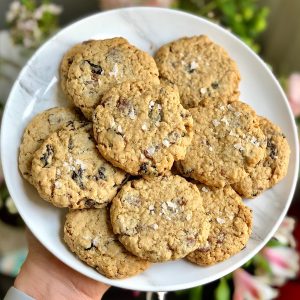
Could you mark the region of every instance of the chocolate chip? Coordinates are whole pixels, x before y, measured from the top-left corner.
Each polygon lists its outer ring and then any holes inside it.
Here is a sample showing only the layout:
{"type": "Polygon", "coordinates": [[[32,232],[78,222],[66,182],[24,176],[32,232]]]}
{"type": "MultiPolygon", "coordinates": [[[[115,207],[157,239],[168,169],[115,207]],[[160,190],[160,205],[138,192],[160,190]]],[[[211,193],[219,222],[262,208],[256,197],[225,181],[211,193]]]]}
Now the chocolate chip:
{"type": "Polygon", "coordinates": [[[54,152],[53,147],[50,145],[46,145],[46,152],[43,153],[42,157],[40,157],[40,159],[43,164],[43,168],[48,166],[49,164],[49,158],[53,156],[54,152]]]}
{"type": "Polygon", "coordinates": [[[213,89],[217,89],[219,86],[220,85],[216,82],[213,82],[211,85],[213,89]]]}
{"type": "Polygon", "coordinates": [[[68,149],[71,150],[74,148],[74,143],[72,138],[70,136],[68,143],[68,149]]]}
{"type": "Polygon", "coordinates": [[[95,180],[101,180],[99,179],[104,180],[105,180],[107,179],[105,174],[106,170],[106,168],[102,166],[102,167],[99,168],[98,173],[94,176],[95,180]]]}
{"type": "Polygon", "coordinates": [[[267,147],[269,148],[270,154],[271,159],[275,159],[277,157],[278,153],[278,151],[276,146],[269,138],[267,141],[267,147]]]}
{"type": "Polygon", "coordinates": [[[71,178],[73,179],[80,188],[81,189],[83,190],[85,188],[83,182],[82,183],[83,170],[80,166],[79,169],[72,172],[71,178]]]}
{"type": "Polygon", "coordinates": [[[147,173],[148,169],[148,164],[146,163],[142,163],[140,166],[139,173],[142,174],[143,174],[147,173]]]}
{"type": "Polygon", "coordinates": [[[73,63],[73,59],[75,58],[72,57],[68,59],[67,62],[69,66],[73,63]]]}
{"type": "Polygon", "coordinates": [[[92,240],[91,243],[90,247],[84,249],[87,250],[85,251],[91,250],[91,249],[96,247],[96,246],[93,242],[92,240]]]}
{"type": "Polygon", "coordinates": [[[101,66],[94,64],[88,60],[85,60],[85,62],[86,62],[90,65],[92,73],[94,74],[101,75],[103,74],[103,70],[101,66]]]}
{"type": "Polygon", "coordinates": [[[96,205],[97,204],[94,200],[90,199],[86,199],[84,203],[85,207],[88,208],[94,208],[96,205]]]}

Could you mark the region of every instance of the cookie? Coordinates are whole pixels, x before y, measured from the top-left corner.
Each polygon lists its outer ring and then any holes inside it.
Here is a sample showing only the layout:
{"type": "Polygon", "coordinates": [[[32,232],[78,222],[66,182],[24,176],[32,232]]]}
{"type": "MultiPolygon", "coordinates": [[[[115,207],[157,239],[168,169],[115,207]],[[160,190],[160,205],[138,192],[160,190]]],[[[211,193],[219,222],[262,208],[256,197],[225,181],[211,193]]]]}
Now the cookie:
{"type": "Polygon", "coordinates": [[[96,147],[95,141],[92,136],[92,124],[83,122],[73,122],[62,129],[50,135],[36,152],[32,162],[32,175],[34,184],[42,198],[47,201],[58,207],[68,207],[74,209],[101,207],[109,203],[116,194],[123,182],[127,177],[124,172],[112,166],[102,158],[96,147]]]}
{"type": "Polygon", "coordinates": [[[35,152],[41,145],[46,138],[52,133],[66,125],[69,121],[79,120],[82,118],[80,114],[72,108],[62,107],[55,107],[42,112],[35,116],[30,122],[27,126],[24,132],[21,143],[19,151],[19,169],[23,177],[29,182],[33,184],[31,173],[31,167],[33,156],[35,152]]]}
{"type": "Polygon", "coordinates": [[[201,244],[205,243],[209,232],[209,224],[203,209],[201,196],[196,186],[179,176],[163,176],[136,180],[127,182],[113,200],[110,212],[112,225],[114,233],[118,235],[120,241],[128,251],[141,258],[153,262],[159,262],[181,258],[198,248],[201,244]]]}
{"type": "Polygon", "coordinates": [[[93,41],[88,43],[83,51],[75,56],[68,73],[67,88],[68,92],[72,98],[76,106],[80,108],[86,117],[91,121],[92,114],[103,94],[115,85],[130,80],[142,80],[146,82],[159,82],[158,75],[158,71],[154,59],[148,54],[140,50],[128,43],[126,39],[122,38],[115,38],[103,40],[93,41]]]}
{"type": "Polygon", "coordinates": [[[252,228],[252,212],[248,207],[244,205],[240,197],[229,185],[222,188],[213,188],[202,185],[197,185],[202,196],[204,209],[210,220],[211,227],[207,242],[202,245],[198,249],[187,256],[188,260],[199,265],[212,265],[225,260],[242,250],[245,246],[251,234],[252,228]]]}
{"type": "Polygon", "coordinates": [[[112,230],[109,218],[109,211],[105,208],[93,209],[77,210],[71,211],[66,215],[66,219],[64,227],[64,239],[70,250],[76,254],[79,258],[90,266],[94,268],[100,273],[109,278],[118,279],[129,277],[137,274],[147,269],[150,265],[150,263],[135,256],[126,251],[125,249],[114,234],[112,230]]]}
{"type": "Polygon", "coordinates": [[[208,99],[203,101],[203,106],[189,109],[192,115],[194,122],[194,137],[190,146],[188,147],[185,159],[178,162],[177,166],[179,170],[184,176],[189,177],[211,186],[220,187],[240,181],[247,175],[246,168],[257,165],[264,157],[266,152],[266,138],[259,126],[258,118],[252,108],[248,105],[239,101],[227,105],[220,101],[211,101],[208,99]]]}
{"type": "Polygon", "coordinates": [[[94,135],[98,144],[98,149],[103,156],[114,165],[133,175],[155,175],[162,174],[171,169],[174,161],[184,158],[187,146],[191,143],[192,135],[192,118],[189,112],[183,108],[180,103],[178,91],[170,86],[162,84],[162,85],[151,84],[139,81],[141,82],[126,82],[113,88],[103,96],[99,106],[96,109],[93,118],[94,135]]]}
{"type": "Polygon", "coordinates": [[[184,107],[189,108],[198,106],[203,99],[210,99],[211,102],[216,98],[220,98],[225,102],[230,99],[229,101],[238,100],[239,92],[238,88],[240,80],[240,74],[236,64],[229,56],[227,52],[220,46],[216,44],[203,34],[199,36],[185,37],[174,41],[161,47],[157,52],[155,56],[155,60],[157,64],[161,78],[166,80],[171,83],[177,85],[180,93],[181,101],[184,107]]]}
{"type": "Polygon", "coordinates": [[[290,153],[289,145],[284,135],[279,127],[266,118],[259,117],[260,127],[264,133],[267,139],[266,157],[258,164],[252,168],[251,167],[247,168],[247,176],[239,182],[234,184],[233,187],[242,197],[253,198],[255,197],[267,189],[271,188],[287,175],[290,153]]]}
{"type": "Polygon", "coordinates": [[[68,72],[71,65],[74,59],[74,56],[79,53],[82,52],[85,47],[88,43],[92,42],[92,40],[89,40],[75,45],[66,52],[63,57],[60,66],[60,81],[61,87],[64,93],[68,98],[70,97],[67,90],[66,85],[66,84],[68,77],[68,72]]]}

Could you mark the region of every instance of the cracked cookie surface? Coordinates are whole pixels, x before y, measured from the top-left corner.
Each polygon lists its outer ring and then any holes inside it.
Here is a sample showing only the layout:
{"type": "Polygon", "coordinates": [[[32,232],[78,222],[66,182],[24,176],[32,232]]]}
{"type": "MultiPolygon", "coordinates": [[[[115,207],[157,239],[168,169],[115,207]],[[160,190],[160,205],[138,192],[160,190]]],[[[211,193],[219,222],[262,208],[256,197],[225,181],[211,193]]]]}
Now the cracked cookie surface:
{"type": "Polygon", "coordinates": [[[236,63],[232,60],[224,49],[210,40],[207,36],[202,35],[198,36],[181,38],[163,46],[157,51],[155,58],[161,78],[166,80],[171,83],[177,85],[180,93],[181,101],[184,107],[189,108],[198,106],[201,101],[208,98],[212,101],[216,98],[221,98],[225,103],[228,99],[233,100],[238,100],[239,93],[238,88],[240,76],[236,63]]]}
{"type": "Polygon", "coordinates": [[[112,279],[119,279],[129,277],[137,274],[147,269],[150,265],[150,263],[137,257],[126,251],[126,250],[114,234],[111,227],[109,216],[109,211],[105,208],[99,209],[90,209],[71,211],[67,213],[64,228],[64,240],[69,247],[79,258],[90,266],[94,268],[100,273],[112,279]]]}
{"type": "Polygon", "coordinates": [[[199,184],[198,187],[202,197],[204,209],[209,218],[209,221],[211,225],[210,232],[206,243],[193,252],[188,255],[187,259],[199,265],[212,265],[225,260],[242,250],[245,246],[251,234],[252,228],[252,211],[243,203],[241,198],[229,185],[222,188],[214,188],[199,184]]]}
{"type": "Polygon", "coordinates": [[[253,198],[276,184],[287,175],[290,153],[290,149],[287,140],[279,127],[271,122],[271,121],[263,117],[259,117],[259,124],[267,139],[266,157],[253,168],[250,167],[246,169],[247,175],[243,180],[231,186],[242,196],[249,198],[253,198]]]}
{"type": "Polygon", "coordinates": [[[200,193],[195,185],[190,183],[180,176],[167,176],[135,180],[127,182],[113,200],[110,212],[113,229],[114,233],[118,235],[120,241],[125,247],[129,251],[139,257],[154,262],[159,262],[181,258],[185,256],[196,249],[205,242],[209,233],[209,224],[203,208],[200,193]]]}
{"type": "Polygon", "coordinates": [[[220,187],[237,182],[246,176],[246,167],[257,165],[265,156],[266,152],[266,139],[264,133],[260,128],[258,119],[252,108],[248,105],[239,101],[234,102],[226,105],[221,101],[216,101],[204,100],[201,107],[193,108],[189,109],[192,115],[194,122],[194,136],[191,145],[189,146],[184,160],[179,161],[176,165],[181,174],[194,179],[211,186],[220,187]]]}
{"type": "Polygon", "coordinates": [[[109,203],[116,194],[123,182],[127,177],[126,173],[121,170],[114,167],[102,158],[96,147],[92,134],[92,127],[91,123],[74,121],[62,129],[50,135],[36,152],[33,159],[32,166],[32,176],[34,181],[34,185],[43,199],[59,207],[68,207],[74,209],[101,207],[109,203]]]}
{"type": "Polygon", "coordinates": [[[75,56],[68,73],[67,88],[68,92],[73,100],[75,105],[81,109],[87,119],[91,120],[93,112],[100,100],[103,94],[115,85],[130,80],[142,80],[148,82],[159,82],[158,75],[158,71],[154,60],[150,55],[128,43],[126,39],[122,38],[115,38],[111,39],[94,41],[88,43],[83,51],[75,56]]]}
{"type": "Polygon", "coordinates": [[[98,144],[98,148],[102,155],[114,165],[121,168],[129,173],[133,175],[155,175],[162,174],[171,169],[174,160],[183,159],[185,155],[187,146],[191,143],[192,135],[192,118],[189,112],[183,108],[180,103],[178,91],[172,87],[167,85],[152,85],[142,82],[126,82],[113,88],[103,96],[101,103],[96,109],[93,118],[94,135],[98,144]]]}
{"type": "Polygon", "coordinates": [[[31,168],[33,156],[35,152],[41,145],[46,138],[52,133],[56,131],[66,125],[71,121],[80,120],[82,117],[80,113],[75,111],[73,108],[63,107],[54,107],[42,112],[34,117],[29,123],[24,131],[19,151],[19,168],[22,175],[26,180],[33,184],[31,173],[31,168]]]}

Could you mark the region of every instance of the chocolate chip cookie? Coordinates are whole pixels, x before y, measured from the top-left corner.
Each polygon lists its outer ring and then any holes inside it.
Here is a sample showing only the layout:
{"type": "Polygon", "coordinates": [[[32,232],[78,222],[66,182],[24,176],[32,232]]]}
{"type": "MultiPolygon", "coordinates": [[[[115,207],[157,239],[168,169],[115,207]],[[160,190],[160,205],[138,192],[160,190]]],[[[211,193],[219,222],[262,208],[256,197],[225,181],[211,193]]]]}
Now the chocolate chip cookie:
{"type": "Polygon", "coordinates": [[[250,167],[246,169],[247,174],[245,178],[237,183],[232,186],[242,197],[253,198],[255,197],[267,189],[271,188],[287,175],[290,153],[290,149],[285,136],[279,127],[266,118],[260,117],[259,120],[259,124],[267,139],[266,157],[254,167],[250,167]]]}
{"type": "Polygon", "coordinates": [[[240,181],[247,175],[246,168],[256,166],[260,161],[264,159],[266,152],[266,138],[263,132],[260,128],[258,119],[252,108],[248,105],[239,101],[234,102],[230,104],[224,104],[222,100],[213,102],[208,99],[203,101],[203,106],[189,109],[192,115],[194,122],[194,137],[190,146],[188,147],[185,159],[178,162],[177,166],[180,172],[185,176],[193,178],[210,186],[220,187],[240,181]]]}
{"type": "Polygon", "coordinates": [[[125,249],[114,234],[112,230],[109,218],[109,213],[105,207],[101,209],[90,209],[71,211],[66,215],[66,221],[64,227],[64,240],[69,247],[79,258],[90,266],[94,268],[100,273],[112,279],[117,279],[129,277],[137,274],[147,269],[150,263],[135,256],[126,251],[125,249]]]}
{"type": "Polygon", "coordinates": [[[185,37],[174,41],[161,47],[156,53],[155,58],[161,78],[166,80],[173,84],[177,85],[180,93],[181,101],[184,107],[189,108],[198,106],[203,99],[210,99],[211,102],[216,98],[221,98],[224,102],[238,100],[239,92],[238,88],[240,79],[240,75],[236,63],[231,59],[226,51],[220,46],[216,44],[203,34],[199,36],[185,37]]]}
{"type": "Polygon", "coordinates": [[[68,73],[67,88],[68,92],[73,100],[75,105],[80,108],[86,117],[91,121],[92,114],[103,94],[115,85],[130,80],[142,80],[146,82],[159,82],[158,75],[158,71],[154,59],[148,54],[136,48],[123,38],[114,38],[112,39],[100,40],[89,42],[85,47],[83,51],[75,56],[68,73]]]}
{"type": "Polygon", "coordinates": [[[93,119],[94,136],[95,136],[99,150],[104,157],[114,165],[133,175],[157,175],[162,174],[171,169],[174,161],[184,158],[187,146],[191,143],[192,135],[192,118],[189,112],[181,106],[177,89],[164,84],[159,85],[142,82],[126,82],[113,88],[103,96],[99,106],[96,108],[93,119]]]}
{"type": "Polygon", "coordinates": [[[128,251],[141,258],[154,262],[159,262],[181,258],[193,251],[206,242],[209,232],[209,224],[203,209],[202,201],[200,193],[195,185],[186,181],[185,179],[179,176],[166,176],[135,180],[127,182],[113,200],[111,208],[111,220],[114,233],[118,235],[120,241],[128,251]]]}
{"type": "Polygon", "coordinates": [[[42,112],[34,117],[27,126],[24,132],[21,143],[20,147],[19,158],[19,168],[22,175],[27,181],[33,184],[31,173],[31,167],[33,156],[35,152],[41,145],[46,138],[52,133],[61,128],[70,122],[70,121],[79,120],[82,118],[81,114],[72,108],[62,107],[55,107],[42,112]]]}
{"type": "Polygon", "coordinates": [[[202,244],[198,249],[187,256],[187,259],[199,265],[212,265],[225,260],[242,250],[245,246],[251,234],[252,228],[252,212],[247,206],[243,204],[242,200],[234,190],[229,185],[222,188],[214,188],[203,185],[197,185],[202,196],[204,209],[209,218],[211,226],[210,232],[206,243],[202,244]]]}
{"type": "Polygon", "coordinates": [[[34,184],[42,198],[56,206],[61,207],[68,207],[74,209],[101,207],[108,204],[116,194],[123,182],[127,177],[124,172],[112,166],[102,158],[96,147],[92,134],[92,124],[83,121],[81,122],[72,122],[62,129],[50,135],[36,152],[32,162],[32,175],[34,184]]]}

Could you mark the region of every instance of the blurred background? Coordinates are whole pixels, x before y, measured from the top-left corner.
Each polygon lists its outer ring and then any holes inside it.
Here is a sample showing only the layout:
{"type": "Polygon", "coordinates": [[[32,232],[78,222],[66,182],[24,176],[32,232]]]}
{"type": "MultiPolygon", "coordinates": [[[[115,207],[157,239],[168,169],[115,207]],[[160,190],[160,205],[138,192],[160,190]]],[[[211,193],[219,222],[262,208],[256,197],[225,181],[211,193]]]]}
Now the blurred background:
{"type": "MultiPolygon", "coordinates": [[[[296,120],[300,125],[300,4],[299,0],[163,0],[91,0],[87,1],[73,0],[46,0],[42,1],[34,0],[0,0],[0,112],[2,113],[9,92],[14,81],[22,67],[34,52],[41,44],[58,30],[68,24],[93,13],[118,7],[140,5],[168,7],[190,12],[197,15],[202,16],[227,28],[237,35],[265,60],[278,78],[287,95],[296,120]]],[[[300,299],[299,258],[300,226],[298,220],[300,216],[300,190],[298,186],[291,208],[287,217],[276,234],[263,250],[241,268],[219,280],[207,285],[184,291],[168,294],[166,299],[188,299],[192,300],[209,299],[223,300],[238,299],[300,299]],[[237,298],[237,287],[239,287],[242,298],[237,298]]],[[[23,223],[6,188],[1,169],[0,172],[0,298],[3,298],[7,290],[12,284],[27,254],[23,223]]],[[[104,300],[113,299],[150,299],[150,294],[135,292],[113,288],[105,295],[104,300]]]]}

